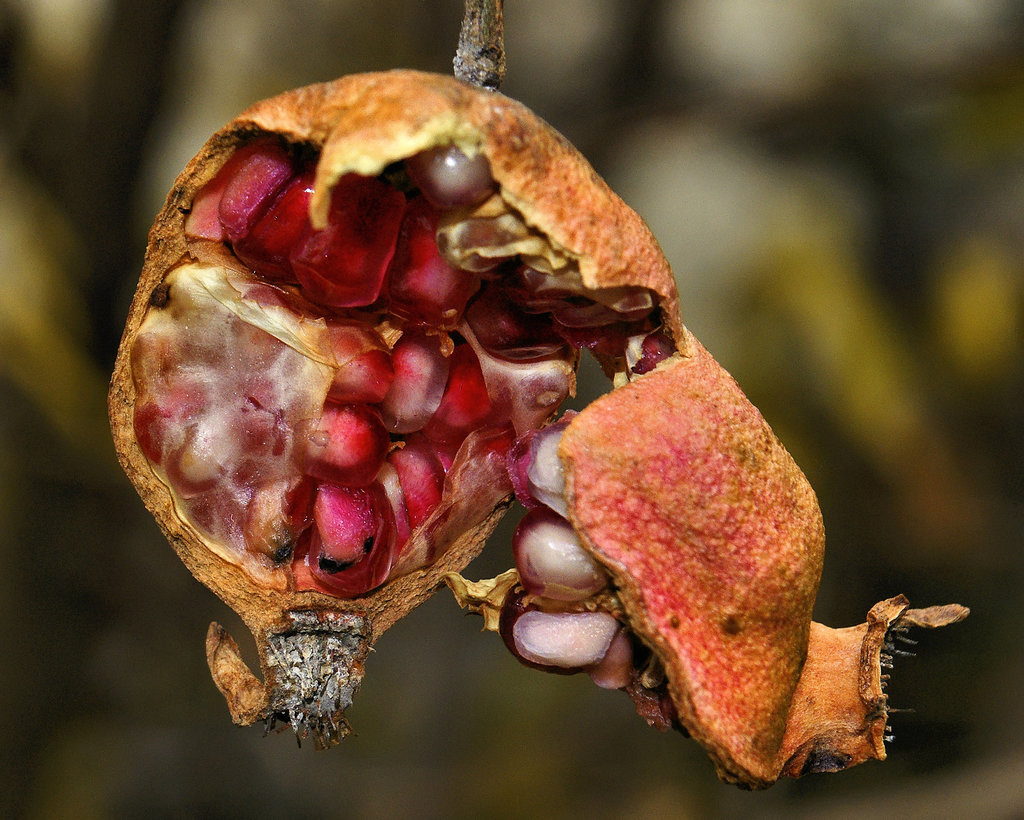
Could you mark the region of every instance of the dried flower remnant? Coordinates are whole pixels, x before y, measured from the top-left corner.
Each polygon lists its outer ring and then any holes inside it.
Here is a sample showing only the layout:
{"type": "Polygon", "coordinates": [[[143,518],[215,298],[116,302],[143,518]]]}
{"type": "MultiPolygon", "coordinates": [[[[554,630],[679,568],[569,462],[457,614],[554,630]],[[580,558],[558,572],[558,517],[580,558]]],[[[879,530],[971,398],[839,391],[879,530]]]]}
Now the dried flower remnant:
{"type": "Polygon", "coordinates": [[[155,223],[109,395],[112,424],[120,461],[188,569],[237,611],[256,638],[262,680],[246,667],[231,636],[214,624],[207,635],[207,661],[237,723],[285,723],[329,747],[348,731],[344,713],[362,679],[364,660],[383,632],[447,581],[497,629],[505,618],[511,650],[544,668],[585,669],[600,686],[626,689],[650,724],[684,726],[711,754],[724,778],[763,786],[779,775],[783,750],[824,760],[818,713],[796,705],[809,670],[826,670],[813,654],[820,637],[808,618],[820,572],[822,532],[814,496],[799,471],[733,382],[682,326],[672,273],[648,230],[562,138],[516,102],[445,77],[395,70],[300,89],[258,104],[213,136],[179,177],[155,223]],[[534,509],[516,542],[527,594],[512,574],[480,586],[458,581],[516,492],[534,509]],[[617,389],[579,414],[554,417],[575,389],[575,366],[583,349],[596,356],[617,389]]]}

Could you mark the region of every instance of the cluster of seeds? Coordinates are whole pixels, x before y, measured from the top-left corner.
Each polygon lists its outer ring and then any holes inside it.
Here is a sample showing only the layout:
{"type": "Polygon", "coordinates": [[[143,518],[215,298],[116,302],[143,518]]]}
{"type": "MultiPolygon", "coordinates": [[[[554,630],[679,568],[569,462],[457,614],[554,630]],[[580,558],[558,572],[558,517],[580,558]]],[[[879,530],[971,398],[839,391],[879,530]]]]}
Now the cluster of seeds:
{"type": "MultiPolygon", "coordinates": [[[[293,586],[353,598],[436,559],[455,534],[478,522],[511,488],[505,461],[515,441],[543,450],[543,462],[557,461],[549,436],[538,433],[574,388],[574,367],[581,348],[591,350],[609,370],[643,374],[671,352],[672,343],[660,329],[651,292],[641,288],[585,289],[573,260],[558,252],[503,201],[484,158],[447,145],[417,154],[374,178],[347,173],[333,187],[327,226],[315,229],[308,218],[317,158],[311,149],[262,138],[240,148],[196,196],[184,227],[190,252],[153,293],[149,313],[132,347],[132,372],[136,387],[135,432],[141,450],[170,489],[179,512],[221,556],[264,578],[290,566],[293,586]]],[[[611,615],[596,616],[608,633],[602,657],[619,644],[611,615]]],[[[520,529],[561,526],[535,510],[520,529]]],[[[541,499],[558,510],[558,498],[541,499]]]]}
{"type": "MultiPolygon", "coordinates": [[[[557,451],[562,435],[574,415],[570,410],[557,422],[517,439],[509,454],[509,470],[516,496],[527,509],[513,536],[513,554],[519,582],[502,603],[499,630],[508,648],[524,665],[567,674],[585,671],[599,687],[613,689],[628,688],[639,709],[651,723],[666,728],[675,723],[675,712],[665,691],[663,677],[649,653],[609,610],[618,610],[607,573],[584,548],[567,517],[564,470],[557,451]]],[[[666,355],[648,355],[651,366],[666,355]]]]}

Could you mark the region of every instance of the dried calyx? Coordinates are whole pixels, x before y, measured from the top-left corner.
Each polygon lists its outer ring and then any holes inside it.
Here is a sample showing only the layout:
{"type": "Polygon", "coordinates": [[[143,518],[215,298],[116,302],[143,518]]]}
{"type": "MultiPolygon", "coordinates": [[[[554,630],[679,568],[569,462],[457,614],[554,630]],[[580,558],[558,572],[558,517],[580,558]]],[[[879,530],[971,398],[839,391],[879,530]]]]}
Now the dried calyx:
{"type": "MultiPolygon", "coordinates": [[[[344,712],[361,680],[370,645],[447,579],[463,603],[482,611],[519,659],[543,669],[588,672],[599,686],[625,689],[652,725],[683,727],[708,748],[723,777],[756,786],[840,760],[846,745],[825,741],[814,689],[834,672],[815,652],[833,640],[809,622],[820,570],[823,534],[813,492],[753,406],[681,324],[672,273],[647,229],[562,138],[516,102],[435,75],[390,71],[302,89],[259,104],[215,135],[182,173],[156,222],[111,385],[111,418],[121,461],[187,567],[240,614],[256,638],[263,680],[246,667],[233,640],[215,624],[207,635],[207,660],[237,723],[284,721],[326,747],[346,733],[344,712]],[[515,572],[480,585],[455,575],[477,553],[514,493],[530,510],[514,536],[515,572]],[[575,366],[584,349],[597,358],[617,389],[577,415],[556,413],[575,387],[575,366]]],[[[901,621],[936,626],[955,617],[952,609],[923,619],[900,610],[901,621]]]]}

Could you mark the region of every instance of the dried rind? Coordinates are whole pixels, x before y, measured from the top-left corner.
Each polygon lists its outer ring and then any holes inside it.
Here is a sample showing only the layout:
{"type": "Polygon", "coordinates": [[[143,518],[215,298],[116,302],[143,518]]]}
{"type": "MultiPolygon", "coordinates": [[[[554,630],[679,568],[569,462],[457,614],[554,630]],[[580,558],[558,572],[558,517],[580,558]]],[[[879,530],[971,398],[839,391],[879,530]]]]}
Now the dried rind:
{"type": "Polygon", "coordinates": [[[654,371],[597,400],[570,422],[559,449],[565,464],[570,518],[586,547],[611,573],[632,629],[662,660],[680,721],[708,750],[723,776],[757,786],[775,781],[775,759],[785,731],[785,716],[803,664],[812,607],[822,566],[824,532],[814,492],[765,422],[731,378],[693,338],[688,338],[689,355],[672,358],[654,371]]]}
{"type": "MultiPolygon", "coordinates": [[[[133,432],[132,416],[137,396],[130,369],[130,348],[152,304],[159,303],[166,274],[185,260],[224,264],[226,255],[218,243],[187,238],[183,227],[198,191],[211,180],[239,146],[268,136],[299,148],[321,151],[313,208],[321,217],[332,185],[347,170],[373,175],[392,162],[432,146],[453,143],[470,155],[485,153],[505,203],[553,247],[573,260],[588,287],[640,284],[660,294],[670,328],[679,331],[676,292],[671,273],[644,222],[613,194],[569,143],[519,103],[446,77],[406,70],[353,76],[292,91],[253,106],[212,137],[178,177],[151,231],[144,266],[130,311],[111,384],[109,408],[115,445],[120,461],[175,550],[191,572],[237,611],[256,637],[267,691],[275,692],[278,674],[267,655],[269,638],[292,630],[291,612],[351,612],[367,619],[367,640],[372,644],[386,629],[433,593],[447,572],[459,570],[478,553],[508,504],[500,499],[489,514],[467,528],[434,564],[401,576],[365,596],[343,601],[315,591],[296,592],[289,583],[255,582],[251,569],[210,547],[195,528],[183,523],[170,491],[140,451],[133,432]]],[[[219,681],[250,703],[252,682],[242,675],[221,675],[219,681]]],[[[252,721],[251,710],[241,710],[235,720],[252,721]]]]}

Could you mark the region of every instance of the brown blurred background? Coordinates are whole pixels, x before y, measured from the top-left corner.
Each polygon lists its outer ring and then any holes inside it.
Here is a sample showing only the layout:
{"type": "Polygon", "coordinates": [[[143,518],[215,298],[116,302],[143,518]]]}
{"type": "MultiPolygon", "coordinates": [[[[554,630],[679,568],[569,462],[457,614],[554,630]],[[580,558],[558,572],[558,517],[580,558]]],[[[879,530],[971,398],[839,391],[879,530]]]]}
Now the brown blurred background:
{"type": "MultiPolygon", "coordinates": [[[[461,13],[460,0],[8,0],[0,5],[0,530],[3,662],[0,666],[0,806],[8,817],[605,817],[1024,816],[1024,638],[1020,613],[1024,550],[1024,4],[1002,0],[508,0],[509,73],[505,88],[565,133],[653,227],[678,274],[687,324],[737,377],[796,456],[819,492],[830,538],[816,618],[835,626],[858,624],[874,601],[903,591],[917,606],[958,601],[974,609],[968,622],[921,638],[919,657],[899,659],[890,688],[894,705],[917,710],[894,717],[890,759],[834,776],[814,776],[751,795],[718,783],[696,744],[646,729],[623,696],[595,689],[585,677],[546,676],[521,667],[442,592],[381,640],[349,716],[357,734],[327,754],[232,724],[206,670],[202,639],[211,618],[244,635],[236,619],[179,564],[114,461],[104,414],[106,382],[152,218],[177,172],[211,132],[257,98],[346,73],[402,66],[449,72],[461,13]]],[[[480,578],[509,566],[510,520],[467,574],[480,578]]],[[[590,367],[585,394],[604,391],[590,367]]]]}

